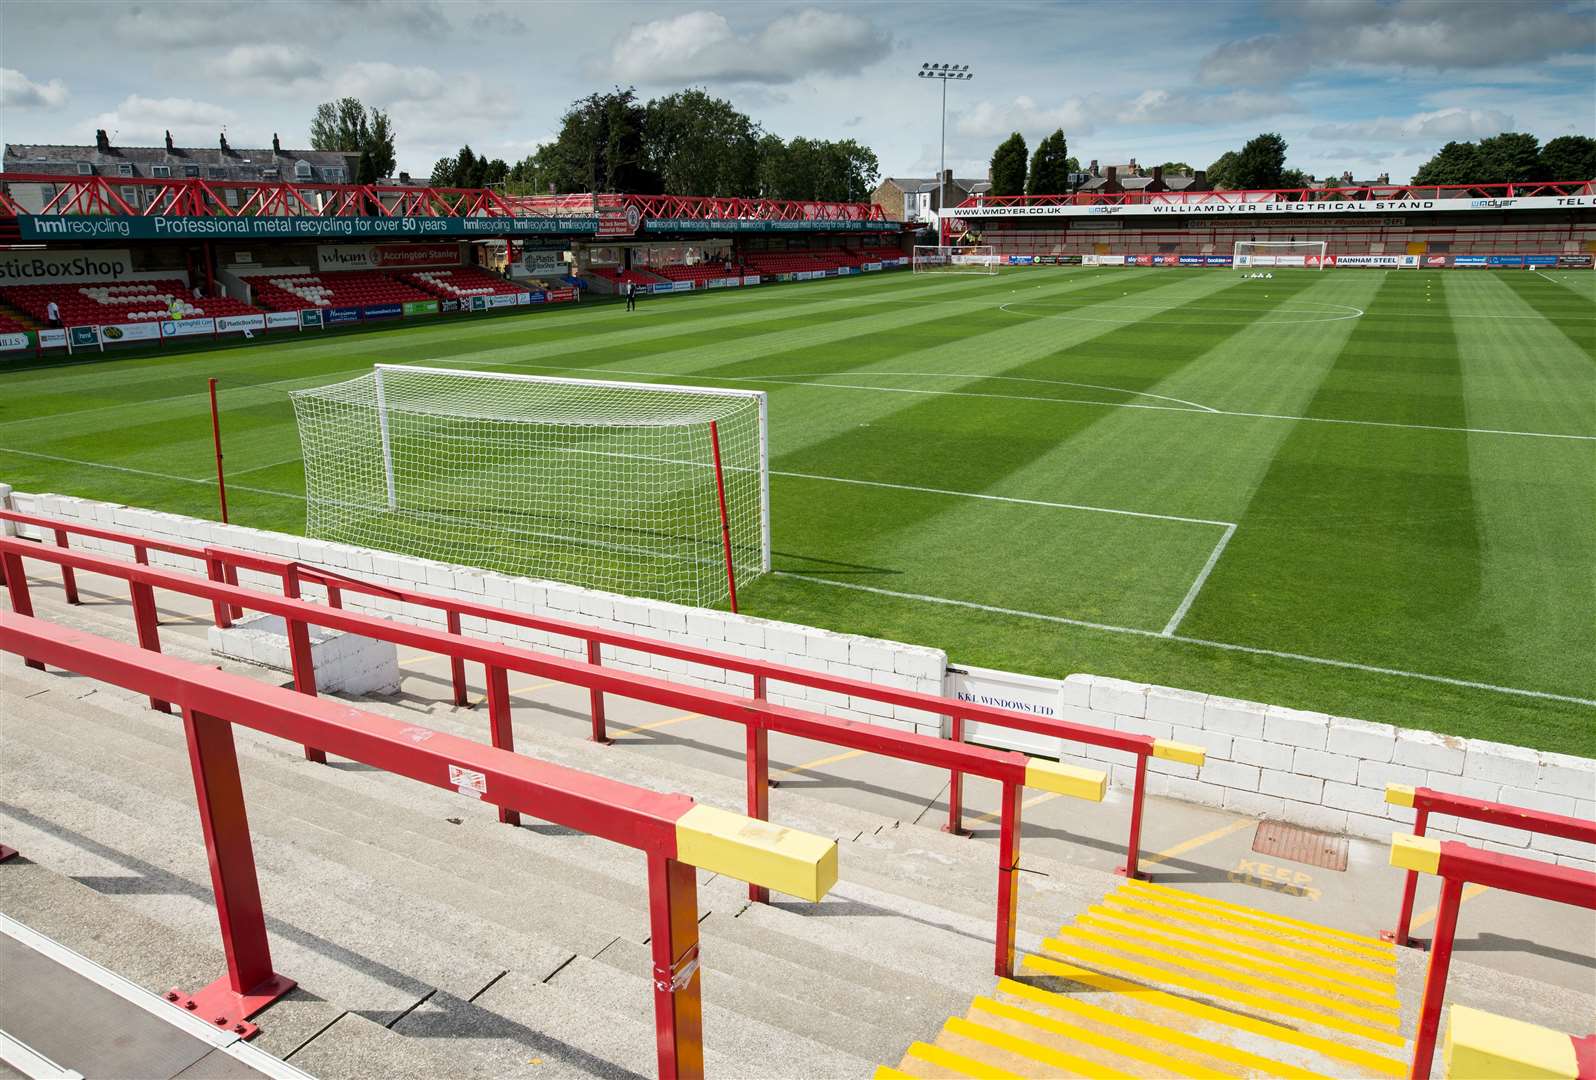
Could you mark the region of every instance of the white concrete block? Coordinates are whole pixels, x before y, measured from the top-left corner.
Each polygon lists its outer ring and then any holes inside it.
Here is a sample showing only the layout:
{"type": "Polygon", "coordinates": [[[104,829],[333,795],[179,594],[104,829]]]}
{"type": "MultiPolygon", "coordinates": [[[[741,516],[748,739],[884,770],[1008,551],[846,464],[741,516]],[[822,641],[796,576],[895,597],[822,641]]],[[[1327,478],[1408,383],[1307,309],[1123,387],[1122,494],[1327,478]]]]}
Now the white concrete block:
{"type": "Polygon", "coordinates": [[[1293,766],[1294,748],[1254,739],[1236,737],[1232,739],[1230,757],[1236,761],[1275,770],[1290,771],[1293,766]]]}
{"type": "Polygon", "coordinates": [[[1428,772],[1425,785],[1436,790],[1469,798],[1495,802],[1499,800],[1501,785],[1440,772],[1428,772]]]}
{"type": "MultiPolygon", "coordinates": [[[[1541,834],[1534,834],[1529,845],[1533,850],[1584,859],[1596,857],[1596,845],[1565,838],[1541,834]]],[[[1460,823],[1460,829],[1464,826],[1460,823]]]]}
{"type": "Polygon", "coordinates": [[[1348,811],[1320,805],[1286,800],[1282,804],[1281,819],[1290,823],[1328,833],[1342,833],[1346,831],[1348,811]]]}
{"type": "Polygon", "coordinates": [[[1061,701],[1062,705],[1086,709],[1090,707],[1090,691],[1093,679],[1089,675],[1073,674],[1063,680],[1061,684],[1061,701]]]}
{"type": "Polygon", "coordinates": [[[1169,776],[1167,782],[1167,796],[1212,807],[1224,807],[1225,788],[1198,780],[1175,776],[1169,776]]]}
{"type": "Polygon", "coordinates": [[[1145,717],[1149,689],[1147,685],[1123,680],[1097,677],[1091,687],[1089,705],[1095,711],[1102,711],[1130,717],[1145,717]]]}
{"type": "Polygon", "coordinates": [[[1431,732],[1408,729],[1399,729],[1392,759],[1394,763],[1422,768],[1428,771],[1456,775],[1461,775],[1465,758],[1465,741],[1456,737],[1439,735],[1431,732]]]}
{"type": "Polygon", "coordinates": [[[1160,686],[1149,686],[1147,695],[1146,716],[1150,719],[1160,720],[1171,724],[1194,729],[1202,728],[1204,709],[1209,695],[1197,692],[1160,686]]]}
{"type": "Polygon", "coordinates": [[[1253,739],[1263,739],[1266,706],[1258,703],[1210,695],[1205,703],[1203,721],[1204,728],[1253,739]]]}
{"type": "Polygon", "coordinates": [[[1424,770],[1410,766],[1370,761],[1360,761],[1357,782],[1360,786],[1375,788],[1383,792],[1387,784],[1403,784],[1414,787],[1427,786],[1428,773],[1424,770]]]}
{"type": "MultiPolygon", "coordinates": [[[[1512,848],[1522,849],[1530,847],[1531,834],[1523,830],[1510,828],[1491,823],[1465,819],[1460,819],[1458,823],[1458,832],[1467,838],[1496,842],[1512,848]]],[[[1584,852],[1589,854],[1592,850],[1591,845],[1583,845],[1584,852]]]]}
{"type": "Polygon", "coordinates": [[[1536,790],[1552,794],[1568,795],[1580,799],[1596,799],[1596,761],[1555,753],[1542,753],[1535,785],[1536,790]]]}
{"type": "Polygon", "coordinates": [[[827,661],[848,662],[848,640],[845,636],[818,630],[810,635],[806,644],[805,654],[812,659],[827,661]]]}
{"type": "Polygon", "coordinates": [[[686,622],[688,633],[700,642],[712,648],[724,639],[726,619],[718,613],[699,611],[687,613],[686,622]]]}
{"type": "Polygon", "coordinates": [[[1346,810],[1373,817],[1378,817],[1390,824],[1390,819],[1385,816],[1386,805],[1383,793],[1349,783],[1327,781],[1323,788],[1322,804],[1329,807],[1346,810]]]}
{"type": "Polygon", "coordinates": [[[1356,784],[1359,768],[1359,759],[1303,747],[1298,747],[1295,752],[1293,767],[1297,773],[1350,784],[1356,784]]]}
{"type": "Polygon", "coordinates": [[[1328,752],[1381,762],[1389,762],[1394,751],[1396,730],[1393,725],[1369,722],[1344,717],[1330,716],[1326,749],[1328,752]]]}
{"type": "Polygon", "coordinates": [[[725,620],[725,637],[728,641],[762,650],[765,646],[765,627],[762,620],[729,615],[725,620]]]}
{"type": "Polygon", "coordinates": [[[803,654],[805,647],[805,634],[801,629],[790,624],[772,622],[767,625],[765,637],[766,648],[775,654],[803,654]]]}
{"type": "Polygon", "coordinates": [[[1558,854],[1555,859],[1557,865],[1588,872],[1596,872],[1596,861],[1558,854]]]}
{"type": "Polygon", "coordinates": [[[849,663],[857,667],[878,671],[895,671],[895,648],[887,642],[866,638],[853,638],[849,643],[849,663]]]}
{"type": "Polygon", "coordinates": [[[1264,769],[1260,773],[1257,789],[1260,793],[1305,803],[1320,803],[1323,795],[1323,779],[1301,776],[1295,773],[1264,769]]]}
{"type": "Polygon", "coordinates": [[[1267,741],[1320,750],[1324,749],[1327,743],[1329,716],[1324,714],[1270,705],[1266,711],[1263,738],[1267,741]]]}
{"type": "Polygon", "coordinates": [[[1385,817],[1378,817],[1349,811],[1347,815],[1345,830],[1349,835],[1388,844],[1392,836],[1401,831],[1395,822],[1385,817]]]}
{"type": "MultiPolygon", "coordinates": [[[[649,625],[655,629],[669,633],[682,634],[687,633],[686,609],[673,605],[659,605],[650,608],[649,625]]],[[[552,596],[548,601],[552,607],[552,596]]]]}
{"type": "Polygon", "coordinates": [[[1203,781],[1221,786],[1227,789],[1241,791],[1258,791],[1260,771],[1258,767],[1230,761],[1208,759],[1201,769],[1199,775],[1203,781]]]}
{"type": "MultiPolygon", "coordinates": [[[[1135,715],[1114,714],[1113,718],[1115,729],[1122,731],[1152,736],[1156,738],[1173,739],[1173,727],[1169,724],[1135,715]]],[[[1096,726],[1104,726],[1104,720],[1109,718],[1105,715],[1097,712],[1096,726]]]]}
{"type": "Polygon", "coordinates": [[[1463,777],[1525,788],[1534,788],[1540,761],[1538,752],[1525,748],[1481,740],[1469,739],[1466,744],[1463,777]]]}
{"type": "Polygon", "coordinates": [[[1582,811],[1580,801],[1570,796],[1539,792],[1531,789],[1504,786],[1499,793],[1498,801],[1513,806],[1565,816],[1591,818],[1596,817],[1590,810],[1582,811]]]}
{"type": "Polygon", "coordinates": [[[1224,808],[1241,814],[1264,819],[1278,818],[1282,811],[1284,801],[1278,798],[1249,791],[1227,790],[1224,795],[1224,808]]]}
{"type": "MultiPolygon", "coordinates": [[[[1209,763],[1215,760],[1232,760],[1234,756],[1232,751],[1233,737],[1225,733],[1175,724],[1171,726],[1171,739],[1178,742],[1201,746],[1207,751],[1209,763]]],[[[1244,762],[1241,764],[1257,764],[1244,762]]]]}

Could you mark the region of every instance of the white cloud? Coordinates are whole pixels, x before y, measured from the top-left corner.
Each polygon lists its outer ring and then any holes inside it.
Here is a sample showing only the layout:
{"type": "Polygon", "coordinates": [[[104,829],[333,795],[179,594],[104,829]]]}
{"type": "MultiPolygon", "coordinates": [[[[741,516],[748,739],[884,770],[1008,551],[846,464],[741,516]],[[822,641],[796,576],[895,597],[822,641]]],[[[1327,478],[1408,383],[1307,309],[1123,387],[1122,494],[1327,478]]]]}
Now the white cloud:
{"type": "Polygon", "coordinates": [[[1029,95],[1021,95],[1007,102],[980,101],[969,107],[958,111],[954,129],[957,134],[984,137],[1002,137],[1014,131],[1048,133],[1061,127],[1068,136],[1091,132],[1095,127],[1091,118],[1092,109],[1085,98],[1067,98],[1056,105],[1044,107],[1029,95]]]}
{"type": "Polygon", "coordinates": [[[814,72],[851,73],[880,59],[890,46],[890,38],[865,18],[844,12],[808,8],[779,17],[753,32],[740,33],[717,11],[699,10],[631,26],[612,46],[609,65],[610,74],[620,81],[653,84],[688,83],[715,80],[756,83],[787,83],[814,72]]]}
{"type": "Polygon", "coordinates": [[[315,78],[323,73],[323,64],[300,47],[280,44],[253,44],[236,46],[224,54],[207,60],[206,68],[210,74],[218,78],[273,82],[292,82],[296,80],[315,78]]]}
{"type": "Polygon", "coordinates": [[[1596,7],[1549,0],[1517,0],[1513,3],[1457,2],[1450,0],[1403,0],[1390,6],[1363,2],[1347,4],[1319,1],[1280,7],[1281,20],[1296,29],[1288,33],[1266,34],[1222,44],[1204,57],[1199,70],[1205,84],[1266,85],[1296,81],[1315,69],[1338,68],[1407,71],[1449,71],[1537,63],[1596,45],[1596,7]]]}
{"type": "Polygon", "coordinates": [[[1513,128],[1513,115],[1496,110],[1453,107],[1429,112],[1423,112],[1404,117],[1379,117],[1366,120],[1318,125],[1309,132],[1315,139],[1362,139],[1404,143],[1438,144],[1447,141],[1473,141],[1495,135],[1513,128]]]}
{"type": "Polygon", "coordinates": [[[223,128],[235,120],[234,114],[222,106],[187,98],[172,97],[156,99],[134,94],[123,99],[114,109],[90,118],[85,123],[89,129],[104,128],[113,142],[123,145],[155,145],[161,142],[165,131],[171,130],[179,145],[211,145],[223,128]]]}
{"type": "Polygon", "coordinates": [[[55,109],[63,106],[70,96],[64,83],[58,78],[45,83],[34,82],[20,71],[12,68],[0,68],[0,107],[23,109],[55,109]]]}
{"type": "Polygon", "coordinates": [[[353,96],[390,114],[397,132],[397,156],[412,170],[426,171],[435,159],[458,151],[462,143],[472,142],[473,131],[480,151],[487,132],[501,133],[520,118],[520,104],[511,93],[471,72],[447,76],[431,68],[404,66],[382,61],[365,61],[349,64],[332,78],[324,98],[353,96]]]}
{"type": "Polygon", "coordinates": [[[1206,125],[1221,121],[1227,123],[1299,111],[1302,107],[1284,94],[1244,90],[1220,94],[1181,89],[1146,89],[1133,97],[1100,94],[1066,98],[1053,105],[1042,105],[1026,94],[1002,103],[982,101],[958,112],[954,127],[957,134],[984,137],[1002,136],[1016,130],[1039,137],[1061,127],[1070,139],[1112,125],[1206,125]]]}

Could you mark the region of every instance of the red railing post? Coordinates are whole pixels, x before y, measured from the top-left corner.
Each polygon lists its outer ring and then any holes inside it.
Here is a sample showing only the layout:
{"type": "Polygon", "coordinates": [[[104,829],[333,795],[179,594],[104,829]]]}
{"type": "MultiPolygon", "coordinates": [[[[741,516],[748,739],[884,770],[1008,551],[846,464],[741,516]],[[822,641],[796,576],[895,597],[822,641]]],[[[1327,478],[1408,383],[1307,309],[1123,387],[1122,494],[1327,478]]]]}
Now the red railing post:
{"type": "MultiPolygon", "coordinates": [[[[222,555],[211,550],[206,550],[206,572],[209,580],[224,584],[228,583],[226,569],[222,555]]],[[[233,627],[233,607],[221,601],[212,601],[214,626],[220,629],[227,629],[233,627]]],[[[147,563],[147,551],[141,547],[135,549],[136,556],[140,556],[140,563],[147,563]]]]}
{"type": "Polygon", "coordinates": [[[342,604],[341,596],[343,591],[337,586],[330,583],[325,583],[328,606],[334,609],[342,609],[342,604]]]}
{"type": "Polygon", "coordinates": [[[183,717],[200,821],[208,858],[228,974],[190,997],[174,989],[168,999],[189,1009],[209,1023],[236,1031],[246,1018],[294,986],[294,981],[276,975],[273,971],[231,723],[184,708],[183,717]]]}
{"type": "MultiPolygon", "coordinates": [[[[456,656],[451,656],[450,665],[453,700],[455,707],[466,707],[469,702],[466,680],[464,660],[456,656]]],[[[461,617],[457,609],[448,609],[446,613],[446,628],[449,633],[458,636],[462,634],[461,617]]]]}
{"type": "MultiPolygon", "coordinates": [[[[963,773],[956,769],[950,772],[950,781],[948,795],[948,821],[943,827],[943,831],[955,835],[967,837],[973,834],[962,825],[962,799],[963,773]]],[[[962,714],[950,714],[950,740],[962,744],[964,738],[962,714]]]]}
{"type": "MultiPolygon", "coordinates": [[[[285,626],[295,690],[308,696],[317,696],[317,688],[313,654],[307,622],[297,619],[285,619],[285,626]]],[[[299,599],[301,592],[298,571],[292,563],[284,565],[282,575],[284,597],[299,599]]],[[[305,759],[315,763],[325,763],[327,759],[324,750],[307,745],[304,748],[305,759]]]]}
{"type": "MultiPolygon", "coordinates": [[[[1382,936],[1387,938],[1397,945],[1406,947],[1411,945],[1410,935],[1411,921],[1416,894],[1418,871],[1408,870],[1405,878],[1398,922],[1395,929],[1382,936]]],[[[1416,812],[1415,821],[1412,835],[1423,836],[1427,825],[1428,812],[1427,808],[1418,808],[1416,812]]]]}
{"type": "MultiPolygon", "coordinates": [[[[80,601],[73,568],[64,565],[60,567],[66,602],[72,605],[78,605],[80,601]]],[[[54,529],[55,542],[58,547],[65,548],[69,547],[67,532],[63,529],[54,529]]]]}
{"type": "MultiPolygon", "coordinates": [[[[613,741],[607,738],[604,693],[596,687],[590,690],[591,734],[591,741],[607,745],[613,741]]],[[[595,638],[589,638],[586,649],[588,663],[597,666],[602,666],[601,643],[595,638]]]]}
{"type": "Polygon", "coordinates": [[[734,566],[729,527],[729,522],[717,422],[712,420],[709,425],[720,520],[725,567],[729,593],[729,606],[732,614],[738,611],[734,566]]]}
{"type": "MultiPolygon", "coordinates": [[[[770,783],[769,774],[768,730],[762,721],[751,719],[745,726],[746,750],[747,813],[749,817],[759,820],[768,820],[770,783]]],[[[765,903],[770,899],[768,887],[750,884],[748,894],[750,902],[765,903]]],[[[765,680],[763,676],[754,676],[754,698],[761,701],[765,695],[765,680]]]]}
{"type": "Polygon", "coordinates": [[[217,380],[212,378],[208,380],[208,385],[218,488],[219,507],[221,520],[224,524],[229,522],[223,463],[223,455],[219,424],[219,413],[217,399],[217,380]]]}
{"type": "Polygon", "coordinates": [[[1148,760],[1148,753],[1137,753],[1129,836],[1127,844],[1127,857],[1126,862],[1117,872],[1128,878],[1145,879],[1146,875],[1142,874],[1139,869],[1139,850],[1148,760]]]}
{"type": "MultiPolygon", "coordinates": [[[[129,585],[138,643],[140,647],[157,653],[161,651],[159,637],[157,613],[153,589],[150,585],[130,580],[129,585]]],[[[152,709],[168,713],[172,711],[170,703],[151,697],[150,702],[152,709]]]]}
{"type": "Polygon", "coordinates": [[[1007,978],[1012,976],[1014,968],[1014,953],[1018,907],[1022,785],[1012,782],[1004,782],[1001,791],[998,889],[997,894],[995,971],[998,977],[1007,978]]]}
{"type": "MultiPolygon", "coordinates": [[[[489,664],[485,669],[487,698],[490,721],[491,741],[493,746],[511,752],[515,751],[507,669],[489,664]]],[[[520,822],[519,812],[500,806],[498,812],[499,822],[518,826],[520,822]]]]}
{"type": "MultiPolygon", "coordinates": [[[[21,556],[8,552],[0,556],[0,563],[4,568],[4,575],[12,610],[15,614],[29,617],[33,616],[33,611],[30,593],[21,556]]],[[[46,666],[40,661],[24,657],[25,666],[42,671],[46,666]]]]}
{"type": "Polygon", "coordinates": [[[1417,1029],[1414,1040],[1414,1054],[1410,1068],[1410,1080],[1428,1080],[1431,1073],[1432,1062],[1441,1016],[1463,883],[1462,878],[1446,877],[1442,882],[1430,959],[1426,976],[1417,1029]]]}
{"type": "Polygon", "coordinates": [[[647,855],[651,944],[659,1077],[663,1080],[694,1080],[703,1076],[701,977],[699,971],[699,942],[695,867],[652,853],[647,855]]]}

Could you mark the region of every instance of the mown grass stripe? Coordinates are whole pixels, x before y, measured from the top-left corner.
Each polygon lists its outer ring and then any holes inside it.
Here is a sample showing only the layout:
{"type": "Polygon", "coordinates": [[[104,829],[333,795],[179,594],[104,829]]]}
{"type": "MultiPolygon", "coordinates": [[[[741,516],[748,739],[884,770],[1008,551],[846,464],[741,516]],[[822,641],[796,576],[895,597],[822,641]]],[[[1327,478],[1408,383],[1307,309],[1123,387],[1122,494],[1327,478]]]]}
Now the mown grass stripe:
{"type": "Polygon", "coordinates": [[[1183,969],[1208,982],[1216,980],[1248,989],[1244,992],[1268,1003],[1281,996],[1316,1006],[1320,1009],[1393,1029],[1400,1025],[1396,1006],[1380,1008],[1352,1003],[1344,998],[1305,989],[1273,974],[1252,974],[1194,958],[1181,952],[1171,951],[1167,946],[1130,940],[1118,934],[1101,932],[1092,928],[1068,925],[1059,929],[1057,940],[1074,939],[1100,954],[1106,949],[1172,969],[1183,969]]]}
{"type": "Polygon", "coordinates": [[[1323,1075],[1289,1063],[1277,1061],[1242,1049],[1189,1034],[1176,1027],[1138,1018],[1083,1001],[1074,996],[1057,993],[1008,979],[999,979],[998,990],[1036,1005],[1080,1018],[1101,1026],[1112,1027],[1152,1041],[1171,1045],[1267,1075],[1283,1077],[1287,1080],[1328,1080],[1323,1075]]]}
{"type": "Polygon", "coordinates": [[[1405,1042],[1400,1035],[1372,1026],[1272,999],[1264,995],[1223,985],[1167,968],[1049,937],[1042,942],[1043,949],[1061,958],[1106,969],[1111,973],[1126,974],[1152,982],[1175,986],[1219,1000],[1231,1002],[1281,1017],[1288,1017],[1346,1034],[1393,1046],[1402,1046],[1405,1042]]]}
{"type": "Polygon", "coordinates": [[[1400,1007],[1393,981],[1370,978],[1346,971],[1339,965],[1323,964],[1237,943],[1232,939],[1174,929],[1161,922],[1094,905],[1075,920],[1125,935],[1140,935],[1171,948],[1183,950],[1230,964],[1247,964],[1263,970],[1277,970],[1291,977],[1334,992],[1394,1008],[1400,1007]]]}
{"type": "Polygon", "coordinates": [[[1121,889],[1163,898],[1169,901],[1230,912],[1254,922],[1277,923],[1313,936],[1333,938],[1385,958],[1395,955],[1395,946],[1378,938],[1270,912],[1253,907],[1159,884],[1131,879],[1122,884],[1121,889]]]}
{"type": "Polygon", "coordinates": [[[1102,991],[1127,995],[1144,1004],[1182,1014],[1198,1020],[1232,1027],[1276,1041],[1309,1049],[1333,1059],[1353,1064],[1384,1075],[1401,1078],[1407,1074],[1406,1062],[1354,1046],[1342,1039],[1326,1038],[1269,1021],[1172,994],[1141,983],[1091,970],[1060,959],[1026,954],[1021,966],[1039,974],[1058,977],[1102,991]]]}
{"type": "Polygon", "coordinates": [[[1139,1045],[1077,1025],[1064,1022],[986,997],[975,997],[971,1008],[1012,1022],[1031,1026],[1052,1036],[1059,1037],[1157,1067],[1162,1074],[1188,1077],[1194,1080],[1219,1080],[1228,1074],[1152,1048],[1139,1045]]]}

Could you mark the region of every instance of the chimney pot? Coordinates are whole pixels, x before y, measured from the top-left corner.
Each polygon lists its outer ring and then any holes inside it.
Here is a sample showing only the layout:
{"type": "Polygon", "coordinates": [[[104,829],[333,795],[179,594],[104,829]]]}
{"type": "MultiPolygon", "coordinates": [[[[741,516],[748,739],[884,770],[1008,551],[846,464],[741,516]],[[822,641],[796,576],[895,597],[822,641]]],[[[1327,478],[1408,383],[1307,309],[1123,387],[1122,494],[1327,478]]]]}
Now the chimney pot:
{"type": "Polygon", "coordinates": [[[164,139],[166,150],[170,153],[174,148],[174,141],[169,129],[165,131],[164,139]]]}
{"type": "Polygon", "coordinates": [[[281,154],[281,147],[279,137],[277,133],[274,133],[272,139],[272,149],[274,154],[281,154]]]}
{"type": "Polygon", "coordinates": [[[225,132],[219,133],[219,145],[220,149],[223,153],[227,153],[230,149],[225,136],[225,132]]]}
{"type": "Polygon", "coordinates": [[[104,153],[109,152],[110,148],[109,139],[106,130],[102,128],[96,130],[96,147],[99,152],[104,153]]]}

